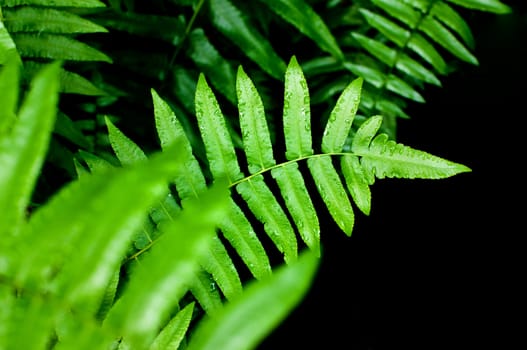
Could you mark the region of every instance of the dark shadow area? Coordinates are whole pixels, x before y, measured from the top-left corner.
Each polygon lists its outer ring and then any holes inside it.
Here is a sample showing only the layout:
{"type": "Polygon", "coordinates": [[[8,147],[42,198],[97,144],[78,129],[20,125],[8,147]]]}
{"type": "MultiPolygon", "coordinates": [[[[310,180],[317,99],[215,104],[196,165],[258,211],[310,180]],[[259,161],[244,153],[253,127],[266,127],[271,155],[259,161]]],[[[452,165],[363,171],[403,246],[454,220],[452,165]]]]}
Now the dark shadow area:
{"type": "Polygon", "coordinates": [[[259,349],[355,349],[359,350],[394,349],[511,349],[508,343],[519,329],[517,306],[512,296],[520,289],[518,270],[521,255],[518,239],[524,230],[518,219],[523,208],[521,167],[524,160],[524,128],[527,74],[527,2],[502,1],[514,7],[515,13],[499,16],[479,14],[468,19],[476,40],[475,54],[481,64],[477,67],[466,66],[444,79],[442,88],[428,88],[424,93],[426,104],[412,106],[409,112],[413,119],[399,123],[399,142],[469,166],[473,171],[440,181],[379,180],[372,188],[372,211],[369,218],[357,212],[353,236],[347,239],[327,217],[322,225],[323,259],[314,284],[305,299],[278,329],[260,345],[259,349]]]}

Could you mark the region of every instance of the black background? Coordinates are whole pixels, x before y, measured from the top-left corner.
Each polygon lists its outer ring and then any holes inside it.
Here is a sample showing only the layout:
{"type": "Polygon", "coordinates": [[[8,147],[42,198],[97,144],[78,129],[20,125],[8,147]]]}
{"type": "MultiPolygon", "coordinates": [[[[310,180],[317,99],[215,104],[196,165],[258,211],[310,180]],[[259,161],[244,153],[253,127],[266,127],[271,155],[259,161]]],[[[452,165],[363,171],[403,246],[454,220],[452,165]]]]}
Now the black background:
{"type": "Polygon", "coordinates": [[[353,235],[348,239],[328,218],[322,222],[323,257],[313,285],[302,302],[275,331],[260,344],[259,349],[515,349],[526,348],[524,339],[513,344],[514,337],[521,334],[523,314],[520,309],[518,294],[525,271],[521,266],[521,236],[525,235],[524,215],[525,197],[522,193],[524,178],[525,120],[527,101],[527,2],[502,1],[513,7],[513,13],[505,15],[478,14],[467,19],[475,37],[479,67],[463,66],[461,70],[443,78],[441,88],[427,88],[423,93],[427,103],[410,106],[411,119],[399,123],[398,142],[468,166],[473,170],[444,180],[378,180],[372,188],[372,211],[369,217],[357,213],[353,235]]]}

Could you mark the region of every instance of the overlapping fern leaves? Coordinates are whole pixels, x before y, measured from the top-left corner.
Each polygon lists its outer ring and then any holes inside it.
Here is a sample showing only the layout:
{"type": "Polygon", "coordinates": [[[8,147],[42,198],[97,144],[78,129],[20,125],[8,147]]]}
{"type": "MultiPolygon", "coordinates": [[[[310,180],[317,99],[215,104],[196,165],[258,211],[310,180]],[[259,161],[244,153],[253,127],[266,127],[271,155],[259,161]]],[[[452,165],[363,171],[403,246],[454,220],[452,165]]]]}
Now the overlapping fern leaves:
{"type": "Polygon", "coordinates": [[[169,181],[185,161],[178,151],[180,145],[177,139],[160,154],[126,168],[105,167],[92,174],[86,174],[66,185],[45,204],[32,213],[26,211],[46,153],[57,111],[60,67],[58,63],[47,65],[37,73],[18,109],[20,66],[12,61],[0,70],[0,87],[8,93],[0,95],[0,206],[2,213],[0,229],[0,349],[23,349],[27,350],[60,349],[92,350],[99,349],[176,349],[190,339],[187,349],[250,349],[275,327],[301,298],[309,286],[317,265],[316,256],[304,253],[294,264],[281,268],[261,282],[248,284],[243,294],[202,321],[191,325],[195,303],[179,300],[194,277],[200,257],[206,252],[218,222],[224,217],[228,198],[227,186],[220,181],[200,192],[199,197],[185,201],[185,208],[163,225],[163,239],[142,256],[141,263],[126,280],[121,278],[120,269],[134,234],[139,229],[151,206],[167,195],[169,181]],[[251,320],[237,317],[241,313],[251,314],[251,320]],[[240,339],[227,330],[236,329],[240,339]]]}
{"type": "MultiPolygon", "coordinates": [[[[307,83],[295,56],[289,62],[285,75],[283,115],[284,154],[275,154],[269,134],[263,103],[252,81],[241,67],[238,69],[236,89],[244,157],[236,152],[226,121],[215,95],[202,74],[198,80],[195,99],[197,121],[206,152],[207,163],[202,166],[195,157],[190,143],[181,124],[169,105],[152,89],[157,133],[163,150],[177,139],[184,140],[179,152],[184,166],[176,172],[173,181],[177,194],[168,197],[152,210],[149,223],[136,238],[136,252],[131,252],[130,261],[141,261],[142,256],[162,235],[163,224],[188,201],[206,190],[208,184],[225,178],[233,193],[229,201],[227,214],[218,226],[222,235],[214,239],[209,251],[201,261],[202,270],[196,277],[190,289],[195,298],[206,312],[213,313],[221,306],[223,297],[229,300],[240,294],[243,288],[239,270],[229,252],[234,251],[255,279],[262,279],[271,273],[270,252],[276,248],[287,264],[295,261],[303,243],[316,254],[320,254],[320,239],[319,214],[312,200],[317,192],[335,221],[345,234],[351,235],[355,218],[353,202],[362,213],[369,214],[371,203],[370,187],[377,178],[393,177],[434,179],[447,177],[471,170],[464,166],[411,148],[388,139],[386,134],[377,134],[383,119],[376,115],[363,122],[355,133],[349,150],[344,149],[359,106],[363,80],[356,77],[343,91],[329,117],[320,145],[312,145],[310,99],[307,83]],[[306,184],[307,170],[317,189],[310,189],[306,184]],[[261,235],[265,233],[272,243],[272,247],[264,244],[261,235]],[[254,218],[261,224],[264,232],[256,232],[254,218]],[[216,284],[220,289],[209,287],[216,284]],[[276,186],[278,192],[272,190],[276,186]]],[[[117,157],[124,166],[146,159],[145,152],[107,119],[110,141],[117,157]]],[[[98,164],[93,155],[84,154],[83,158],[95,170],[98,164]]]]}
{"type": "MultiPolygon", "coordinates": [[[[23,61],[26,72],[30,78],[40,68],[41,64],[53,60],[91,62],[111,62],[110,58],[100,51],[82,42],[76,37],[82,34],[108,32],[105,28],[76,14],[74,10],[82,8],[102,7],[106,5],[98,0],[83,0],[75,1],[71,0],[53,1],[25,0],[27,1],[4,0],[0,1],[1,19],[3,26],[0,30],[5,39],[4,44],[0,48],[0,58],[5,56],[10,50],[18,54],[23,61]]],[[[87,79],[69,70],[61,69],[61,88],[63,92],[91,95],[105,94],[87,79]]]]}

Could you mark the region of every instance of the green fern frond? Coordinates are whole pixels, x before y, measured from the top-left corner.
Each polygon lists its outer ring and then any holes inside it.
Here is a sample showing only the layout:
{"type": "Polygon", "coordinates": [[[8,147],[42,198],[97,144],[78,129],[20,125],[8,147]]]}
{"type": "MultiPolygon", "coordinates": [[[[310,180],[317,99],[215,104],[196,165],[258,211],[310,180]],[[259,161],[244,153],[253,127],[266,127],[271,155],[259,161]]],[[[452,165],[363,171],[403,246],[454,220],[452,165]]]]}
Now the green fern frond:
{"type": "Polygon", "coordinates": [[[13,38],[22,57],[33,58],[43,58],[55,60],[90,61],[99,61],[112,63],[112,59],[105,54],[94,48],[86,44],[71,38],[59,35],[47,34],[38,35],[28,34],[12,34],[13,38]]]}
{"type": "Polygon", "coordinates": [[[447,1],[460,6],[471,9],[482,11],[495,13],[499,14],[503,14],[510,13],[511,9],[508,5],[503,4],[501,1],[497,0],[447,0],[447,1]]]}
{"type": "Polygon", "coordinates": [[[315,42],[322,50],[327,52],[337,59],[344,60],[344,55],[336,40],[325,23],[309,4],[303,1],[279,0],[260,0],[274,12],[293,25],[299,30],[315,42]]]}
{"type": "Polygon", "coordinates": [[[382,121],[382,117],[376,116],[365,121],[358,130],[354,138],[352,145],[352,152],[361,157],[361,164],[363,168],[370,175],[365,175],[371,178],[376,177],[380,179],[387,177],[402,178],[421,178],[434,179],[450,177],[461,172],[466,172],[471,170],[467,167],[456,163],[450,162],[422,151],[418,151],[388,139],[387,134],[381,134],[374,137],[380,127],[382,121]]]}
{"type": "Polygon", "coordinates": [[[13,8],[6,8],[3,10],[4,16],[4,22],[8,31],[12,33],[21,32],[35,32],[42,33],[71,34],[86,33],[107,32],[107,29],[77,15],[66,11],[49,8],[25,7],[17,7],[13,8]]]}
{"type": "MultiPolygon", "coordinates": [[[[296,260],[300,249],[296,234],[316,254],[320,254],[320,230],[318,218],[304,174],[299,170],[299,164],[305,160],[319,195],[332,217],[345,234],[352,235],[355,219],[353,203],[368,216],[371,206],[371,194],[369,186],[373,184],[375,178],[394,177],[442,179],[471,169],[388,140],[384,134],[376,135],[382,121],[382,117],[373,117],[365,120],[354,135],[350,152],[345,150],[355,116],[359,108],[363,82],[362,78],[354,79],[344,90],[330,114],[319,148],[312,146],[309,88],[300,66],[293,55],[288,65],[285,77],[283,121],[285,148],[281,163],[277,163],[270,137],[263,104],[254,84],[242,68],[238,69],[236,87],[243,145],[248,173],[240,165],[240,155],[236,153],[220,106],[204,75],[200,75],[195,95],[196,114],[208,161],[207,166],[212,176],[209,180],[192,153],[192,148],[179,121],[168,105],[152,90],[157,131],[162,149],[169,146],[176,139],[184,139],[180,152],[184,164],[173,180],[183,206],[188,198],[194,198],[207,188],[206,182],[226,179],[231,189],[239,194],[247,209],[263,225],[263,229],[288,264],[296,260]],[[276,182],[281,199],[269,187],[271,178],[276,182]]],[[[233,195],[229,201],[227,216],[217,225],[221,232],[257,279],[264,279],[270,268],[267,248],[254,232],[246,211],[242,209],[233,195]]],[[[216,240],[208,255],[212,263],[219,255],[224,257],[213,265],[202,261],[202,266],[212,277],[224,295],[230,300],[236,299],[240,289],[238,273],[221,241],[216,240]]],[[[141,152],[140,158],[145,158],[144,152],[108,121],[111,141],[119,134],[120,142],[112,141],[115,154],[125,164],[130,155],[141,152]]],[[[214,309],[217,297],[207,291],[207,281],[196,280],[195,297],[200,304],[200,298],[214,309]]]]}
{"type": "Polygon", "coordinates": [[[266,72],[271,76],[277,79],[281,79],[285,70],[286,64],[275,51],[267,39],[258,32],[245,18],[240,11],[228,0],[209,0],[210,14],[212,22],[219,31],[241,49],[243,53],[257,64],[266,72]]]}
{"type": "Polygon", "coordinates": [[[0,6],[15,7],[13,6],[28,5],[42,6],[53,7],[84,7],[88,8],[103,7],[107,6],[102,2],[98,0],[0,0],[0,6]]]}
{"type": "MultiPolygon", "coordinates": [[[[462,7],[497,13],[506,13],[509,7],[497,1],[451,1],[450,5],[448,1],[412,0],[394,1],[384,0],[371,0],[372,7],[365,4],[360,5],[359,11],[368,24],[377,32],[372,34],[363,28],[351,33],[357,45],[363,49],[366,55],[359,53],[355,58],[343,65],[354,74],[363,77],[369,86],[364,89],[371,92],[372,100],[365,100],[360,109],[369,114],[380,113],[389,117],[408,117],[404,111],[403,101],[397,101],[396,96],[418,102],[425,102],[419,92],[425,84],[442,85],[435,72],[445,75],[452,71],[450,63],[454,58],[473,65],[479,64],[473,53],[474,41],[471,29],[455,7],[462,7]]],[[[386,130],[390,137],[394,137],[394,130],[386,130]]]]}

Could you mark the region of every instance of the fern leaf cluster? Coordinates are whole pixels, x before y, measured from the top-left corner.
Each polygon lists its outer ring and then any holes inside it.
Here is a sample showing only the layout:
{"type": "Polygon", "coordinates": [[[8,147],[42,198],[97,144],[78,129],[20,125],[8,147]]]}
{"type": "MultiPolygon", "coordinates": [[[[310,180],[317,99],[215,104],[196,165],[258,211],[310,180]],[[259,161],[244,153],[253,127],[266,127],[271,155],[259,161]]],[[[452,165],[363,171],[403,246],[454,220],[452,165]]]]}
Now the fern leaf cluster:
{"type": "MultiPolygon", "coordinates": [[[[171,146],[175,140],[183,140],[178,152],[183,165],[175,174],[173,182],[176,191],[151,210],[149,223],[136,238],[136,251],[130,253],[130,262],[139,261],[163,234],[163,227],[189,200],[200,196],[210,183],[226,181],[233,194],[228,202],[226,216],[218,224],[220,235],[212,241],[209,251],[200,261],[201,269],[190,288],[192,295],[207,313],[214,313],[223,304],[223,299],[232,300],[242,293],[243,285],[240,269],[247,268],[256,280],[264,279],[272,272],[272,251],[279,251],[287,265],[293,263],[304,245],[316,254],[320,255],[320,233],[319,214],[313,200],[314,196],[318,196],[342,231],[349,236],[353,230],[355,218],[353,204],[367,216],[371,208],[370,187],[377,178],[393,177],[404,178],[443,178],[471,170],[466,167],[389,140],[386,134],[377,134],[383,119],[379,116],[371,117],[362,123],[355,134],[349,151],[343,150],[359,107],[363,78],[354,79],[342,93],[330,115],[320,145],[312,145],[310,99],[306,78],[294,56],[289,62],[285,75],[283,115],[284,154],[278,154],[271,141],[263,103],[253,82],[240,66],[236,78],[237,101],[242,138],[244,159],[236,151],[220,105],[204,75],[200,75],[195,94],[196,117],[206,154],[207,164],[201,165],[193,153],[192,146],[178,118],[167,103],[152,89],[152,95],[157,133],[162,150],[171,146]],[[305,162],[316,189],[307,186],[306,174],[300,170],[305,162]],[[245,266],[237,266],[231,252],[237,254],[245,266]],[[272,246],[264,243],[261,236],[264,232],[272,246]],[[255,227],[263,227],[261,234],[255,227]],[[220,289],[210,288],[211,283],[220,289]],[[167,215],[157,215],[161,211],[167,215]],[[272,190],[276,186],[278,193],[272,190]]],[[[117,158],[124,167],[148,158],[144,151],[107,119],[110,142],[117,158]]],[[[90,164],[90,158],[80,154],[81,158],[90,164]]]]}
{"type": "Polygon", "coordinates": [[[451,57],[476,66],[479,62],[472,52],[475,44],[470,27],[460,14],[458,8],[465,8],[496,13],[507,13],[511,9],[498,1],[420,1],[406,0],[398,2],[382,0],[371,0],[372,6],[363,7],[358,10],[372,30],[352,31],[352,36],[367,55],[354,62],[349,62],[346,66],[350,71],[362,77],[372,85],[364,107],[370,113],[377,113],[399,117],[408,117],[404,110],[404,103],[397,103],[397,98],[419,102],[425,102],[419,91],[426,84],[441,86],[440,76],[448,75],[452,69],[451,57]]]}
{"type": "MultiPolygon", "coordinates": [[[[71,9],[82,8],[104,7],[104,3],[96,0],[82,1],[9,1],[0,1],[5,37],[10,37],[16,53],[23,60],[24,64],[29,66],[26,73],[30,77],[40,68],[41,64],[53,60],[91,62],[89,61],[112,62],[107,55],[83,42],[76,37],[81,34],[107,32],[105,28],[74,13],[71,9]]],[[[97,88],[88,80],[81,75],[69,70],[62,69],[61,76],[61,92],[94,95],[102,95],[102,91],[97,88]]],[[[0,57],[6,54],[6,49],[0,48],[0,57]]]]}
{"type": "Polygon", "coordinates": [[[19,108],[17,102],[20,72],[18,63],[10,61],[0,71],[0,85],[10,93],[1,95],[0,114],[2,129],[0,136],[0,205],[3,215],[0,225],[0,348],[36,350],[47,349],[161,349],[176,348],[188,342],[188,349],[222,348],[226,344],[233,344],[231,349],[247,349],[257,343],[277,325],[300,299],[311,283],[318,261],[313,254],[304,254],[293,264],[277,269],[273,275],[260,282],[248,284],[245,293],[234,298],[232,303],[191,326],[196,303],[180,300],[192,283],[201,259],[211,246],[217,224],[225,215],[228,203],[228,188],[220,181],[202,191],[199,196],[186,201],[184,207],[162,225],[163,237],[141,257],[141,263],[124,279],[122,266],[135,234],[157,202],[165,204],[170,180],[184,166],[185,158],[180,155],[180,144],[177,138],[163,152],[130,166],[119,168],[101,164],[94,174],[86,173],[65,186],[45,204],[29,215],[26,211],[47,150],[57,112],[59,92],[60,65],[56,62],[46,66],[36,74],[19,108]],[[258,324],[244,319],[240,325],[239,312],[258,312],[258,324]],[[242,341],[224,329],[242,329],[242,341]]]}

